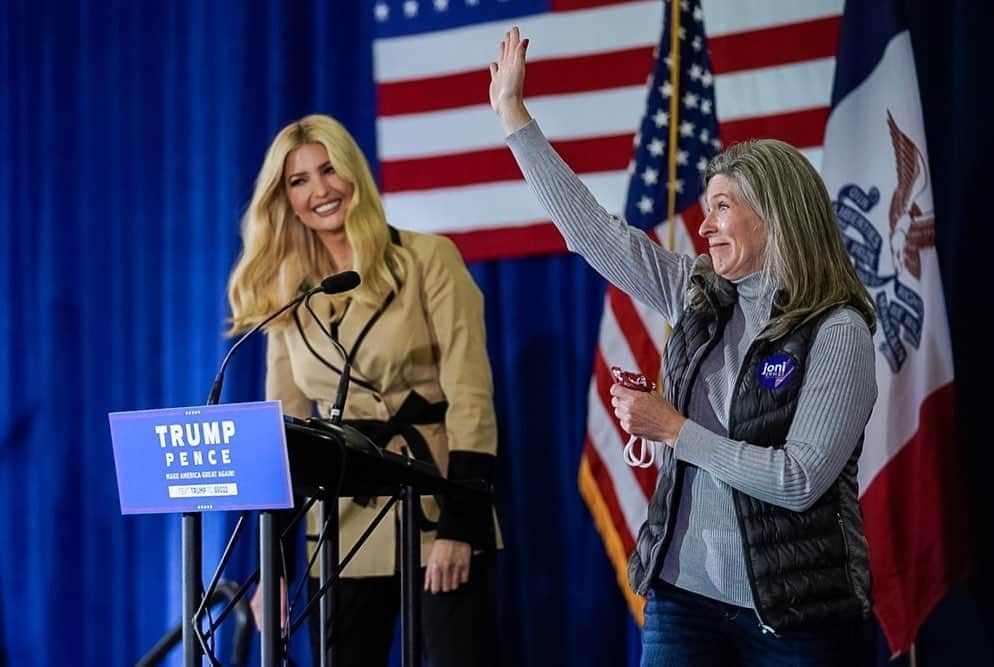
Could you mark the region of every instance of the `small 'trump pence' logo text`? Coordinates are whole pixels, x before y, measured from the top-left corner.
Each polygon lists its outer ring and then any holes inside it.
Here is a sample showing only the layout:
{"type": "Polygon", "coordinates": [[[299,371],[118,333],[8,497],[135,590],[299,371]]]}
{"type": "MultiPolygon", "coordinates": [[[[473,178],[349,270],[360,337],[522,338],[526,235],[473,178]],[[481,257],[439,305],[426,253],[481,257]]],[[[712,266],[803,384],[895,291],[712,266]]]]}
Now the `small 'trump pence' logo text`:
{"type": "Polygon", "coordinates": [[[791,355],[781,353],[772,356],[762,361],[758,370],[758,378],[760,383],[764,388],[772,390],[781,388],[795,373],[797,366],[796,362],[791,355]]]}

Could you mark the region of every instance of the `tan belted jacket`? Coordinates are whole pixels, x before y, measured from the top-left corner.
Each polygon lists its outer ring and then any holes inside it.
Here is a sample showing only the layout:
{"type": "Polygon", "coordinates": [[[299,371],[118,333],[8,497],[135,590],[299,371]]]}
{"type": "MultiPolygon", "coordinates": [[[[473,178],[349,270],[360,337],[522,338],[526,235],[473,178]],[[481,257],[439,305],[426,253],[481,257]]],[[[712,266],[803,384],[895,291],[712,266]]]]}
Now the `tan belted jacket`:
{"type": "MultiPolygon", "coordinates": [[[[491,371],[485,345],[483,298],[453,243],[445,237],[406,231],[395,232],[394,251],[403,276],[400,290],[376,318],[380,305],[367,306],[356,301],[319,294],[310,300],[314,310],[353,357],[352,378],[344,411],[344,419],[389,420],[414,391],[430,403],[448,402],[443,422],[417,426],[442,474],[447,474],[450,451],[461,450],[495,456],[497,443],[491,371]],[[352,351],[358,336],[373,321],[357,350],[352,351]]],[[[266,400],[280,400],[285,413],[299,418],[328,417],[340,377],[314,356],[292,321],[268,332],[266,400]]],[[[396,573],[395,517],[387,515],[343,573],[352,577],[390,575],[396,573]]],[[[364,507],[345,497],[339,501],[342,558],[382,506],[383,499],[375,499],[364,507]]],[[[312,348],[338,369],[343,359],[305,309],[298,313],[304,335],[312,348]]],[[[423,499],[424,515],[435,520],[440,512],[433,497],[423,499]]],[[[426,560],[435,532],[422,532],[422,565],[426,560]]],[[[315,508],[308,518],[308,536],[316,536],[320,531],[315,508]]],[[[404,440],[394,436],[388,447],[397,452],[404,440]]]]}

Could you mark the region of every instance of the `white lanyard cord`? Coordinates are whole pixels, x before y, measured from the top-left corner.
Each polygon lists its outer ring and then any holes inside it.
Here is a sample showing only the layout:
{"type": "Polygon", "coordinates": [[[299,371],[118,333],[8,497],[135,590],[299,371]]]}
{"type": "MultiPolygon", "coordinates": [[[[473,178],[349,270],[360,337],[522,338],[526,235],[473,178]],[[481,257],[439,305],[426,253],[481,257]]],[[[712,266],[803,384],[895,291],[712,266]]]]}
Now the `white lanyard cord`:
{"type": "Polygon", "coordinates": [[[655,444],[637,436],[632,435],[629,439],[624,449],[624,460],[630,467],[647,468],[653,466],[655,458],[655,444]],[[642,445],[640,452],[636,456],[634,448],[635,443],[641,439],[642,445]]]}

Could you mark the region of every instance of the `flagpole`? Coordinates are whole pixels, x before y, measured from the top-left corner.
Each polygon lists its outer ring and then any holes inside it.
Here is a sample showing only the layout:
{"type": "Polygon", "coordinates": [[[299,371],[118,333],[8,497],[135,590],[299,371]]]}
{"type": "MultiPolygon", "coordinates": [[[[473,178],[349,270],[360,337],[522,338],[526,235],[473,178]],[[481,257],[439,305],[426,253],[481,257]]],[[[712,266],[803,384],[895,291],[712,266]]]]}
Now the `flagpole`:
{"type": "Polygon", "coordinates": [[[672,253],[675,249],[676,163],[678,148],[678,129],[680,66],[680,41],[679,37],[680,21],[680,3],[676,0],[670,0],[670,28],[671,32],[670,49],[670,84],[672,88],[670,99],[668,158],[667,199],[667,216],[668,230],[667,249],[672,253]]]}
{"type": "MultiPolygon", "coordinates": [[[[678,149],[678,126],[680,78],[680,5],[678,0],[669,0],[670,4],[670,85],[672,91],[669,102],[669,124],[667,194],[667,250],[674,253],[676,246],[675,232],[676,222],[675,218],[676,196],[676,161],[678,149]]],[[[660,368],[657,385],[659,393],[664,392],[662,370],[660,368]]],[[[668,340],[672,327],[667,323],[665,327],[664,340],[668,340]]]]}

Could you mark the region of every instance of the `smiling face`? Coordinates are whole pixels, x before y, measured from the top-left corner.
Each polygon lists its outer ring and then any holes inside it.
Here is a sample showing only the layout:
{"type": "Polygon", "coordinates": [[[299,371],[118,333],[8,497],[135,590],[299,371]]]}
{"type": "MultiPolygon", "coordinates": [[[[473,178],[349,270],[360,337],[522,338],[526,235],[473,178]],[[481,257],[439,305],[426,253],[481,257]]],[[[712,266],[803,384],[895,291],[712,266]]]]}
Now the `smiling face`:
{"type": "Polygon", "coordinates": [[[306,143],[291,151],[287,156],[284,164],[283,181],[293,211],[303,224],[316,232],[321,237],[344,235],[347,211],[354,191],[354,184],[337,175],[324,146],[318,143],[306,143]]]}
{"type": "Polygon", "coordinates": [[[721,277],[730,280],[737,280],[763,269],[767,235],[765,225],[752,208],[743,200],[735,183],[723,174],[715,174],[707,184],[706,199],[706,216],[699,229],[699,234],[707,240],[715,271],[721,277]]]}

